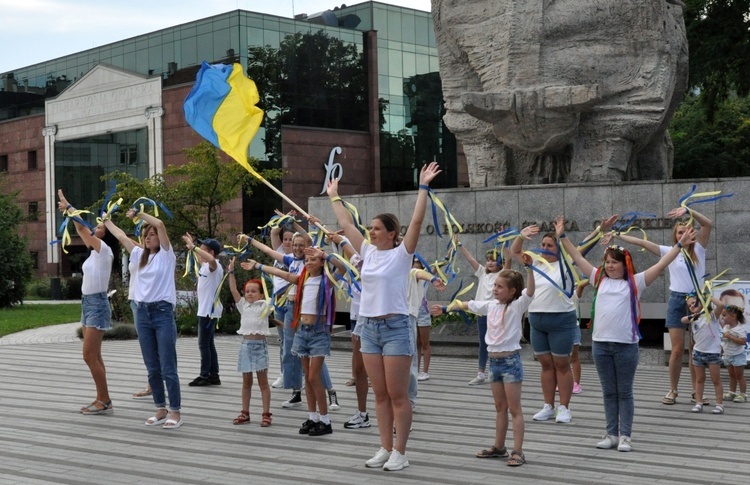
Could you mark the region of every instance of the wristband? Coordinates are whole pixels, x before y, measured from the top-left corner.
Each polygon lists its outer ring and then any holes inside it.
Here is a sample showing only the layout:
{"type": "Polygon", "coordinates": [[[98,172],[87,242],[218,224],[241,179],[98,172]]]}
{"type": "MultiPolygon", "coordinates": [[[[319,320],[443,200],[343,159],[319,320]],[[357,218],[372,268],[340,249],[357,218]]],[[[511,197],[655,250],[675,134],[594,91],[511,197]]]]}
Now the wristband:
{"type": "Polygon", "coordinates": [[[442,306],[441,309],[443,313],[447,313],[448,312],[447,307],[448,306],[442,306]]]}
{"type": "Polygon", "coordinates": [[[429,191],[430,189],[431,188],[427,185],[423,184],[419,184],[418,187],[419,190],[423,189],[429,191]]]}
{"type": "Polygon", "coordinates": [[[332,256],[333,255],[329,254],[325,257],[326,262],[330,262],[332,258],[332,256]]]}
{"type": "Polygon", "coordinates": [[[533,271],[532,266],[530,264],[524,263],[524,267],[525,266],[527,271],[533,271]]]}
{"type": "Polygon", "coordinates": [[[676,246],[681,249],[683,248],[682,244],[678,241],[677,240],[676,246]]]}
{"type": "Polygon", "coordinates": [[[261,264],[259,264],[257,269],[262,272],[262,269],[263,265],[261,264]]]}
{"type": "Polygon", "coordinates": [[[69,210],[73,208],[74,207],[70,204],[68,204],[66,208],[66,210],[69,210]]]}
{"type": "Polygon", "coordinates": [[[433,278],[429,281],[432,283],[434,283],[437,279],[438,281],[438,276],[433,276],[433,278]]]}
{"type": "Polygon", "coordinates": [[[346,245],[347,243],[347,241],[346,240],[342,240],[341,243],[337,244],[340,246],[338,247],[342,247],[346,245]]]}
{"type": "Polygon", "coordinates": [[[234,273],[233,269],[232,271],[229,271],[228,274],[233,275],[234,273]]]}
{"type": "Polygon", "coordinates": [[[557,237],[560,239],[562,239],[567,237],[565,233],[563,233],[557,237]]]}
{"type": "Polygon", "coordinates": [[[342,197],[336,196],[335,197],[331,197],[330,200],[333,203],[343,200],[340,198],[342,197]]]}

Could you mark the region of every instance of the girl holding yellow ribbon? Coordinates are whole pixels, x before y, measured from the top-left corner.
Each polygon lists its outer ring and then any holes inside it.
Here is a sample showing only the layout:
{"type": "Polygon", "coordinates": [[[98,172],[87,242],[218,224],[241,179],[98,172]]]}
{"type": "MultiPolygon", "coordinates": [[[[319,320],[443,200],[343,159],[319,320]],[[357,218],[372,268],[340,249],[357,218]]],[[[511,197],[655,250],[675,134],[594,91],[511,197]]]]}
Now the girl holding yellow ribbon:
{"type": "MultiPolygon", "coordinates": [[[[684,349],[686,332],[689,327],[681,322],[681,318],[689,313],[686,302],[689,294],[702,292],[704,282],[706,251],[713,225],[711,220],[697,211],[683,206],[668,211],[668,217],[675,219],[688,215],[692,216],[690,222],[677,221],[673,228],[673,245],[677,242],[687,230],[693,227],[692,219],[698,222],[701,228],[696,237],[687,244],[684,249],[669,266],[670,294],[667,308],[666,325],[670,338],[672,350],[669,361],[670,391],[662,398],[662,403],[669,405],[675,404],[678,393],[678,386],[683,365],[683,353],[679,349],[684,349]],[[690,259],[685,258],[686,252],[690,259]]],[[[672,247],[660,245],[640,238],[615,233],[613,236],[623,241],[641,247],[654,254],[663,257],[672,247]]],[[[690,358],[689,365],[692,387],[694,391],[695,373],[690,358]]]]}
{"type": "MultiPolygon", "coordinates": [[[[82,313],[81,318],[83,341],[83,358],[89,369],[96,387],[96,398],[91,404],[80,409],[83,415],[101,415],[110,414],[114,412],[109,394],[105,367],[101,353],[102,342],[105,331],[111,328],[111,310],[107,294],[114,258],[112,250],[104,239],[110,239],[109,244],[117,245],[103,223],[96,226],[93,232],[74,218],[74,224],[77,232],[86,246],[92,251],[83,264],[82,301],[82,313]]],[[[58,190],[59,201],[58,206],[63,214],[76,212],[64,195],[62,190],[58,190]]]]}

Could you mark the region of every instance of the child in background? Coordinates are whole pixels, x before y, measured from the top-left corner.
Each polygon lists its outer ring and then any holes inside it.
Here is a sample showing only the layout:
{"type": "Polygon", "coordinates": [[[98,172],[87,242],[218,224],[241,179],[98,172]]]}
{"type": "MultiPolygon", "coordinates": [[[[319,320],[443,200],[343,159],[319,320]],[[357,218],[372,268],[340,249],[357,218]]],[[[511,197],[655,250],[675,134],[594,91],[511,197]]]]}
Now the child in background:
{"type": "Polygon", "coordinates": [[[573,349],[570,360],[574,382],[572,393],[575,394],[579,394],[583,392],[582,388],[580,384],[581,378],[581,366],[579,353],[581,342],[581,322],[580,301],[579,301],[584,289],[590,284],[587,279],[583,280],[577,285],[575,293],[572,299],[576,306],[576,310],[578,314],[578,323],[574,340],[573,349]]]}
{"type": "Polygon", "coordinates": [[[267,427],[271,425],[272,421],[270,410],[270,388],[268,382],[268,367],[269,359],[266,338],[268,327],[268,319],[264,314],[267,310],[268,303],[263,298],[262,282],[256,279],[252,279],[246,282],[243,291],[244,297],[239,293],[234,272],[235,258],[232,258],[228,268],[230,290],[238,310],[241,315],[241,325],[237,333],[244,337],[239,351],[237,369],[243,375],[242,396],[242,409],[238,417],[233,420],[234,425],[251,423],[249,408],[253,378],[253,372],[255,372],[261,393],[262,405],[262,416],[261,427],[267,427]]]}
{"type": "Polygon", "coordinates": [[[744,299],[740,293],[733,290],[726,290],[722,295],[721,299],[724,303],[720,319],[721,326],[723,361],[728,371],[729,377],[729,392],[724,394],[723,398],[738,403],[747,402],[746,393],[746,381],[744,375],[744,368],[747,363],[745,347],[747,340],[747,328],[744,315],[744,299]],[[739,393],[735,392],[739,383],[739,393]],[[728,293],[731,291],[737,294],[728,293]]]}
{"type": "MultiPolygon", "coordinates": [[[[527,287],[524,291],[523,277],[519,272],[505,269],[499,272],[495,280],[492,292],[494,300],[460,302],[459,308],[474,313],[487,316],[487,332],[485,337],[490,361],[490,372],[489,376],[496,410],[496,432],[494,445],[488,449],[480,451],[475,455],[480,458],[509,457],[505,444],[508,427],[508,410],[512,415],[514,447],[507,462],[507,466],[522,466],[525,462],[525,456],[522,449],[525,427],[521,403],[521,396],[523,377],[523,364],[519,353],[522,334],[523,316],[533,299],[535,283],[528,264],[530,260],[529,256],[524,256],[527,269],[527,287]]],[[[446,309],[435,304],[432,308],[432,315],[441,315],[446,309]]]]}
{"type": "Polygon", "coordinates": [[[723,388],[720,376],[721,354],[721,339],[722,333],[719,318],[723,311],[723,303],[714,297],[711,301],[715,307],[707,315],[703,310],[701,302],[694,295],[687,298],[688,308],[691,314],[682,318],[683,323],[690,324],[695,343],[693,348],[692,359],[696,374],[695,390],[696,396],[696,403],[691,411],[700,414],[703,410],[703,395],[706,375],[705,374],[706,367],[708,367],[716,396],[716,405],[712,412],[718,414],[724,414],[723,399],[723,388]]]}

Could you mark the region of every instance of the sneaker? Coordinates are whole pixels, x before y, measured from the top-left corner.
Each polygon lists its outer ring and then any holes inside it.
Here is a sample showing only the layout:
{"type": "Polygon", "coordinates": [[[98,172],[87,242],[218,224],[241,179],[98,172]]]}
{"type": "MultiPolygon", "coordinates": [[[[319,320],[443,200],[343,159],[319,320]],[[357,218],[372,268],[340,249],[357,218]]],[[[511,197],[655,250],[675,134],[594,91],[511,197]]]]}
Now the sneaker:
{"type": "Polygon", "coordinates": [[[701,413],[703,410],[703,404],[701,403],[696,403],[691,410],[694,413],[701,413]]]}
{"type": "Polygon", "coordinates": [[[619,443],[617,447],[617,450],[621,452],[628,452],[632,450],[631,442],[631,438],[628,436],[620,436],[619,439],[619,443]]]}
{"type": "Polygon", "coordinates": [[[209,379],[198,376],[192,381],[188,384],[191,387],[199,387],[212,385],[209,379]]]}
{"type": "Polygon", "coordinates": [[[384,471],[396,471],[400,470],[409,466],[409,463],[405,456],[399,453],[398,451],[394,449],[389,458],[387,462],[383,466],[384,471]]]}
{"type": "Polygon", "coordinates": [[[555,419],[556,423],[569,423],[571,419],[571,415],[570,410],[565,406],[561,405],[556,408],[555,419]]]}
{"type": "Polygon", "coordinates": [[[328,406],[329,410],[334,411],[338,411],[340,408],[340,406],[337,399],[337,394],[335,390],[330,390],[332,391],[328,391],[328,398],[329,402],[328,406]]]}
{"type": "Polygon", "coordinates": [[[723,394],[723,398],[724,400],[728,400],[730,401],[734,399],[737,395],[735,392],[731,392],[731,391],[723,394]]]}
{"type": "Polygon", "coordinates": [[[331,423],[325,424],[321,422],[315,423],[313,428],[309,429],[308,436],[319,436],[328,434],[332,434],[332,427],[331,423]]]}
{"type": "Polygon", "coordinates": [[[544,407],[537,413],[533,417],[533,421],[545,421],[555,417],[555,411],[553,407],[549,404],[545,403],[544,407]]]}
{"type": "Polygon", "coordinates": [[[605,435],[603,440],[597,443],[596,447],[600,449],[611,449],[617,447],[619,443],[619,437],[612,435],[605,435]]]}
{"type": "Polygon", "coordinates": [[[302,425],[299,430],[299,434],[309,434],[310,432],[318,423],[315,422],[309,419],[305,421],[304,421],[302,425]]]}
{"type": "Polygon", "coordinates": [[[283,382],[283,375],[280,375],[272,384],[271,388],[283,388],[284,383],[283,382]]]}
{"type": "Polygon", "coordinates": [[[575,394],[579,394],[583,392],[583,391],[579,383],[576,383],[574,382],[572,393],[575,394]]]}
{"type": "Polygon", "coordinates": [[[742,393],[738,394],[734,397],[733,402],[738,403],[746,403],[747,401],[747,399],[746,394],[742,393]]]}
{"type": "Polygon", "coordinates": [[[483,373],[478,373],[477,376],[468,383],[469,386],[474,386],[484,384],[486,383],[486,375],[483,373]]]}
{"type": "Polygon", "coordinates": [[[430,379],[430,377],[428,373],[424,372],[419,372],[418,377],[418,381],[420,382],[425,381],[430,379]]]}
{"type": "Polygon", "coordinates": [[[300,406],[301,402],[301,391],[293,391],[292,397],[288,400],[282,403],[282,407],[285,408],[291,408],[295,407],[300,406]]]}
{"type": "Polygon", "coordinates": [[[349,429],[353,429],[366,428],[370,427],[370,423],[368,414],[366,413],[363,414],[359,412],[357,412],[344,424],[344,428],[349,429]]]}
{"type": "Polygon", "coordinates": [[[219,376],[217,375],[215,376],[210,376],[208,380],[211,385],[221,385],[221,381],[219,376]]]}
{"type": "Polygon", "coordinates": [[[365,462],[365,466],[369,468],[380,468],[384,466],[386,462],[388,462],[392,452],[387,451],[385,448],[381,447],[379,451],[373,457],[365,462]]]}

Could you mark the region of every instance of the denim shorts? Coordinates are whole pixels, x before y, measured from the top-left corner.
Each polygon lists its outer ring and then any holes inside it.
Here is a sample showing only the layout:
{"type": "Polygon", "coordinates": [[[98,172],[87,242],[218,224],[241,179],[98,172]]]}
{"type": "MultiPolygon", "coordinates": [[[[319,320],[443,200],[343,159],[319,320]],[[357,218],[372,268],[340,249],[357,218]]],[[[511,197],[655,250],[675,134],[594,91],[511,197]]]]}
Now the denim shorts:
{"type": "Polygon", "coordinates": [[[745,367],[747,363],[747,357],[745,352],[738,354],[730,356],[726,355],[723,356],[723,362],[726,366],[741,367],[745,367]]]}
{"type": "Polygon", "coordinates": [[[329,332],[323,325],[317,324],[299,324],[295,333],[292,348],[292,354],[298,357],[321,357],[330,356],[331,337],[329,332]]]}
{"type": "Polygon", "coordinates": [[[415,352],[415,344],[408,315],[396,315],[388,318],[379,318],[361,317],[358,321],[357,329],[360,333],[361,341],[361,354],[379,354],[385,356],[412,356],[415,352]]]}
{"type": "Polygon", "coordinates": [[[720,354],[716,353],[704,353],[693,349],[692,360],[694,366],[705,367],[709,365],[721,365],[722,361],[720,354]]]}
{"type": "Polygon", "coordinates": [[[489,362],[490,375],[490,383],[498,382],[503,383],[522,383],[524,377],[521,357],[519,351],[509,356],[498,358],[494,358],[490,357],[489,362]]]}
{"type": "Polygon", "coordinates": [[[688,325],[681,322],[682,317],[686,316],[688,313],[686,298],[688,296],[686,293],[670,292],[665,323],[667,329],[671,328],[686,329],[688,325]]]}
{"type": "Polygon", "coordinates": [[[269,357],[266,339],[243,339],[239,350],[238,357],[237,372],[244,373],[257,372],[267,370],[269,365],[269,357]]]}
{"type": "Polygon", "coordinates": [[[580,346],[581,342],[581,330],[579,326],[576,326],[573,343],[574,346],[580,346]]]}
{"type": "Polygon", "coordinates": [[[431,317],[429,313],[420,308],[420,310],[417,316],[417,327],[431,327],[432,323],[431,317]]]}
{"type": "Polygon", "coordinates": [[[576,311],[574,310],[569,312],[547,313],[537,312],[529,313],[531,343],[535,355],[542,355],[551,353],[553,356],[562,357],[568,356],[572,353],[576,330],[580,330],[578,326],[576,311]]]}
{"type": "Polygon", "coordinates": [[[112,328],[111,317],[111,308],[106,293],[103,292],[82,296],[82,308],[81,323],[84,327],[93,328],[103,331],[112,328]]]}

